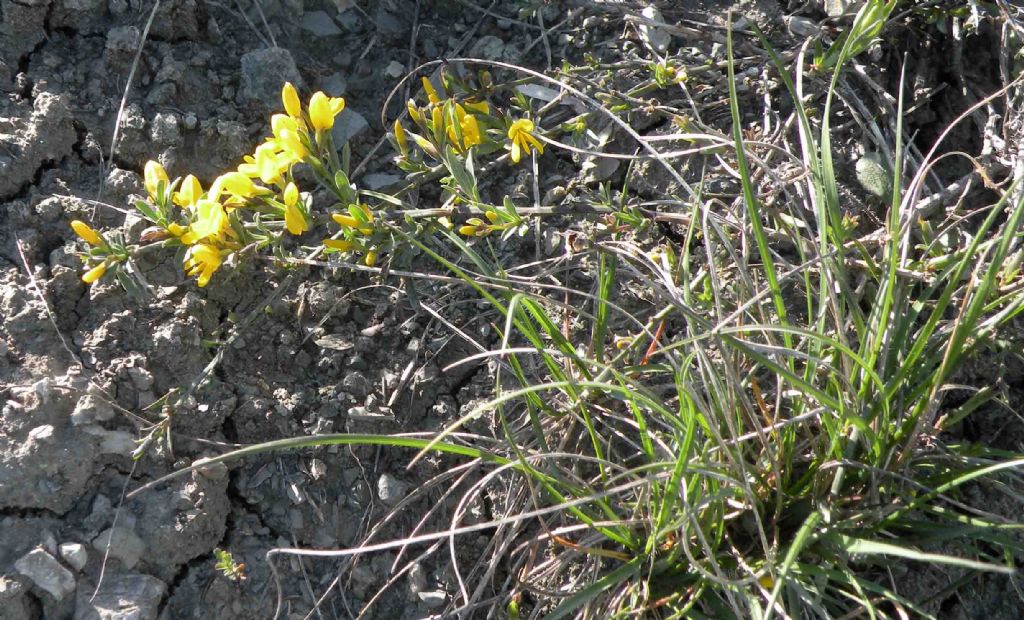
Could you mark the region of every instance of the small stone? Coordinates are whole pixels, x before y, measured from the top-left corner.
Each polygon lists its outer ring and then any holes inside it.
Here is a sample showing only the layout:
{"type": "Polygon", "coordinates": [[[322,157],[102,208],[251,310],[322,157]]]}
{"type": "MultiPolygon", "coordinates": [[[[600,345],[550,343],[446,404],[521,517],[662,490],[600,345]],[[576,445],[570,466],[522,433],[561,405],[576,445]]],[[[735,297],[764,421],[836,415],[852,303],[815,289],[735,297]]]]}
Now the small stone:
{"type": "Polygon", "coordinates": [[[378,5],[378,9],[374,19],[375,24],[379,33],[390,35],[395,35],[404,34],[405,28],[401,20],[382,5],[378,5]]]}
{"type": "Polygon", "coordinates": [[[784,16],[783,19],[790,33],[798,37],[808,37],[817,36],[820,32],[820,28],[816,22],[807,18],[798,16],[784,16]]]}
{"type": "Polygon", "coordinates": [[[347,82],[345,78],[340,72],[337,72],[332,74],[322,81],[321,88],[327,95],[334,97],[341,97],[345,94],[347,87],[347,82]]]}
{"type": "Polygon", "coordinates": [[[21,595],[25,590],[25,585],[22,580],[6,575],[0,575],[0,601],[7,601],[21,595]]]}
{"type": "Polygon", "coordinates": [[[417,594],[426,590],[427,584],[427,579],[426,572],[423,566],[420,562],[417,562],[412,565],[408,574],[409,586],[410,593],[417,594]]]}
{"type": "Polygon", "coordinates": [[[226,479],[228,475],[228,470],[227,465],[222,462],[216,462],[202,466],[195,470],[195,474],[212,481],[218,481],[226,479]]]}
{"type": "Polygon", "coordinates": [[[186,114],[183,120],[183,124],[185,129],[189,131],[194,130],[198,125],[198,119],[195,114],[190,112],[191,113],[186,114]]]}
{"type": "Polygon", "coordinates": [[[851,14],[858,8],[861,3],[857,0],[824,0],[825,10],[829,17],[840,17],[844,15],[851,14]]]}
{"type": "Polygon", "coordinates": [[[127,368],[127,373],[133,384],[138,390],[148,390],[153,386],[154,379],[151,373],[144,368],[136,366],[127,368]]]}
{"type": "Polygon", "coordinates": [[[641,39],[654,51],[660,54],[664,54],[668,49],[671,39],[671,35],[657,25],[664,25],[665,21],[657,7],[653,6],[648,6],[641,11],[641,16],[656,24],[653,24],[645,22],[640,24],[639,31],[641,39]]]}
{"type": "Polygon", "coordinates": [[[306,12],[303,16],[301,26],[304,30],[316,37],[323,37],[336,36],[342,34],[342,31],[330,16],[329,14],[322,10],[306,12]]]}
{"type": "Polygon", "coordinates": [[[385,77],[394,78],[401,77],[405,72],[405,67],[400,63],[396,61],[391,61],[384,69],[383,73],[385,77]]]}
{"type": "Polygon", "coordinates": [[[336,147],[340,149],[344,144],[352,139],[368,128],[368,123],[363,116],[351,109],[346,107],[335,119],[335,123],[332,129],[332,136],[336,147]]]}
{"type": "Polygon", "coordinates": [[[62,600],[69,594],[75,590],[76,584],[73,574],[62,566],[59,561],[41,548],[37,548],[23,556],[15,562],[15,569],[30,580],[39,588],[45,591],[58,601],[62,600]]]}
{"type": "Polygon", "coordinates": [[[92,547],[101,553],[106,553],[109,545],[110,556],[119,560],[126,569],[134,568],[138,563],[146,549],[143,541],[130,529],[120,525],[116,530],[109,528],[98,535],[92,542],[92,547]]]}
{"type": "Polygon", "coordinates": [[[439,608],[443,606],[447,603],[447,594],[442,591],[429,591],[425,592],[419,592],[416,594],[425,607],[433,609],[439,608]]]}
{"type": "Polygon", "coordinates": [[[30,430],[28,434],[29,438],[37,442],[45,443],[52,439],[55,431],[53,425],[41,425],[30,430]]]}
{"type": "Polygon", "coordinates": [[[290,82],[297,87],[301,86],[301,78],[290,51],[276,47],[252,51],[242,56],[241,63],[243,87],[240,94],[250,100],[260,100],[268,109],[277,110],[280,106],[281,88],[285,82],[290,82]]]}
{"type": "Polygon", "coordinates": [[[869,152],[860,158],[855,165],[855,171],[857,180],[866,191],[879,198],[885,198],[891,195],[892,189],[892,180],[891,175],[884,163],[879,153],[869,152]]]}
{"type": "Polygon", "coordinates": [[[506,31],[510,30],[512,26],[511,20],[503,18],[499,18],[496,23],[497,27],[501,30],[506,31]]]}
{"type": "Polygon", "coordinates": [[[378,498],[388,506],[393,506],[397,504],[404,498],[408,491],[408,484],[387,474],[383,474],[378,480],[378,498]]]}
{"type": "Polygon", "coordinates": [[[99,421],[106,421],[112,419],[115,415],[114,409],[104,400],[90,394],[87,394],[79,400],[73,412],[71,413],[70,418],[73,425],[77,426],[99,421]]]}
{"type": "Polygon", "coordinates": [[[84,568],[88,560],[88,553],[86,548],[83,544],[77,543],[62,543],[59,547],[59,551],[62,558],[75,570],[80,571],[84,568]]]}
{"type": "Polygon", "coordinates": [[[58,552],[58,543],[55,535],[50,530],[44,530],[40,536],[40,542],[39,546],[49,553],[51,555],[55,556],[58,552]]]}
{"type": "Polygon", "coordinates": [[[498,37],[491,35],[486,35],[474,43],[469,52],[469,57],[476,57],[491,60],[501,60],[505,50],[505,43],[498,37]]]}
{"type": "Polygon", "coordinates": [[[99,448],[99,454],[110,454],[127,455],[131,453],[137,446],[134,436],[126,431],[116,430],[108,430],[98,426],[82,426],[83,431],[98,438],[100,443],[99,448]]]}
{"type": "Polygon", "coordinates": [[[156,620],[160,603],[166,590],[166,584],[155,577],[141,574],[125,574],[107,574],[99,591],[93,598],[91,589],[83,588],[77,593],[74,620],[156,620]]]}
{"type": "Polygon", "coordinates": [[[118,54],[119,53],[134,52],[138,47],[141,36],[139,29],[133,26],[121,26],[113,28],[108,32],[105,47],[108,53],[118,54]]]}
{"type": "Polygon", "coordinates": [[[150,135],[153,141],[159,145],[169,146],[177,144],[181,137],[178,117],[173,113],[157,113],[152,121],[150,129],[150,135]]]}

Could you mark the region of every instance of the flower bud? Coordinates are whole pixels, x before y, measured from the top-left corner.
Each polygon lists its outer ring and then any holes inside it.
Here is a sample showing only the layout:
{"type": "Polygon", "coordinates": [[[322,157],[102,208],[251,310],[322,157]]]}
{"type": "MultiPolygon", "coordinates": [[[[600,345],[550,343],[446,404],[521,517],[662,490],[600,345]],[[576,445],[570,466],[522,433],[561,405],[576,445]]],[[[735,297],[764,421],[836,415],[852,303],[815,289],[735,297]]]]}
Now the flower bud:
{"type": "Polygon", "coordinates": [[[87,284],[91,284],[100,279],[105,273],[107,269],[106,263],[102,263],[87,271],[82,277],[82,281],[87,284]]]}
{"type": "Polygon", "coordinates": [[[71,222],[71,226],[75,233],[82,239],[91,245],[96,246],[101,246],[104,242],[98,233],[85,223],[79,220],[75,220],[71,222]]]}

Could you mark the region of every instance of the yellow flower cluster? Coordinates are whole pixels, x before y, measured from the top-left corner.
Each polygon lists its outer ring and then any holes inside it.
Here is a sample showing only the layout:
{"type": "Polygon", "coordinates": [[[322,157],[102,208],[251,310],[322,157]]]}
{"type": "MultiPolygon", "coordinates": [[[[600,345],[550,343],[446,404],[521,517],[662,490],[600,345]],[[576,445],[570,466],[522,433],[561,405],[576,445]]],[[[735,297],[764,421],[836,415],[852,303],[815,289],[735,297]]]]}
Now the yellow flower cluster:
{"type": "Polygon", "coordinates": [[[526,119],[518,119],[507,125],[493,116],[489,104],[485,101],[458,101],[454,96],[443,99],[429,80],[423,76],[422,84],[428,103],[422,108],[411,98],[407,104],[407,111],[414,126],[420,128],[421,134],[409,131],[396,119],[393,128],[393,135],[400,154],[399,164],[409,159],[409,136],[428,155],[439,161],[442,157],[444,146],[449,144],[456,153],[462,154],[475,146],[485,144],[487,137],[486,127],[493,129],[492,135],[499,139],[507,126],[507,143],[513,163],[519,164],[523,155],[533,152],[543,155],[544,145],[535,135],[536,127],[533,121],[526,119]]]}
{"type": "Polygon", "coordinates": [[[281,97],[285,113],[274,114],[271,119],[272,134],[234,170],[217,177],[207,191],[195,176],[190,174],[179,182],[171,183],[160,163],[151,161],[146,164],[144,175],[146,189],[155,204],[162,206],[172,203],[184,210],[188,224],[184,225],[171,221],[165,227],[167,232],[189,248],[185,256],[184,267],[188,275],[196,276],[200,287],[205,286],[227,256],[240,246],[230,219],[234,210],[245,207],[282,218],[286,229],[291,235],[301,235],[311,227],[308,209],[291,177],[292,166],[304,162],[319,165],[318,157],[331,144],[329,133],[336,117],[345,107],[345,99],[330,97],[319,91],[313,94],[304,110],[295,87],[287,82],[282,89],[281,97]]]}
{"type": "MultiPolygon", "coordinates": [[[[447,144],[460,154],[475,146],[484,144],[485,134],[481,127],[482,121],[490,116],[490,105],[485,101],[457,101],[452,97],[443,100],[428,79],[424,77],[421,81],[429,103],[422,109],[410,98],[407,107],[411,121],[421,130],[422,134],[408,132],[419,147],[433,157],[439,158],[443,145],[447,144]]],[[[396,120],[394,128],[394,135],[402,157],[408,157],[408,139],[405,128],[396,120]]]]}

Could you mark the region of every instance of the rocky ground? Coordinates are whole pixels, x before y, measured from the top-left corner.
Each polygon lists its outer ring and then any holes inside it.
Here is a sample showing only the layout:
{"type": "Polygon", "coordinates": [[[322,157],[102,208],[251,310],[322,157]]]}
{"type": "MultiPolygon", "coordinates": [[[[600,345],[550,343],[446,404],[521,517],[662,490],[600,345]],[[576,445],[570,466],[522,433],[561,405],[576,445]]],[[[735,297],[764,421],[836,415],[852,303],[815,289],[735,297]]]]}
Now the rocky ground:
{"type": "MultiPolygon", "coordinates": [[[[267,618],[276,600],[264,554],[275,546],[342,547],[354,544],[429,471],[405,471],[405,455],[344,450],[285,455],[207,472],[122,503],[125,489],[228,445],[320,432],[385,431],[433,425],[456,414],[477,368],[439,376],[438,368],[467,353],[416,318],[395,290],[346,273],[303,272],[268,306],[267,274],[245,269],[201,294],[164,256],[143,267],[159,296],[143,303],[129,299],[117,285],[83,286],[68,223],[76,217],[130,232],[141,222],[124,211],[130,195],[142,193],[140,174],[146,159],[159,159],[173,175],[190,171],[207,180],[235,164],[263,135],[284,81],[347,98],[348,106],[335,127],[335,139],[366,155],[381,133],[378,119],[385,94],[413,62],[467,51],[515,61],[521,36],[509,20],[497,20],[452,3],[372,2],[311,3],[300,0],[228,3],[173,0],[154,5],[131,0],[3,1],[0,37],[0,145],[0,317],[0,401],[0,618],[155,618],[267,618]],[[161,443],[135,463],[130,454],[156,412],[145,410],[169,390],[196,380],[237,321],[255,311],[256,317],[234,342],[191,408],[175,411],[172,455],[161,443]],[[229,549],[248,568],[245,582],[233,582],[214,571],[213,548],[229,549]],[[356,405],[365,415],[346,415],[356,405]]],[[[428,566],[418,568],[415,579],[378,603],[378,616],[417,617],[446,600],[428,566]]],[[[288,614],[311,609],[311,597],[339,574],[337,564],[286,562],[281,570],[288,614]]],[[[346,569],[341,597],[358,609],[390,573],[393,557],[381,556],[346,569]]],[[[366,175],[391,172],[374,160],[366,175]]]]}
{"type": "MultiPolygon", "coordinates": [[[[264,555],[275,546],[332,549],[404,535],[427,522],[444,523],[444,488],[420,486],[446,472],[452,463],[439,458],[406,468],[411,453],[364,448],[290,452],[207,469],[125,500],[127,490],[231,446],[314,433],[430,430],[458,417],[490,391],[486,364],[466,364],[443,374],[440,369],[477,351],[408,301],[406,283],[333,269],[302,268],[283,273],[262,262],[220,272],[217,283],[201,291],[182,275],[172,256],[152,255],[141,266],[156,298],[135,301],[113,282],[85,287],[69,221],[81,219],[137,236],[143,222],[126,211],[131,196],[141,194],[144,161],[158,158],[173,176],[191,172],[206,180],[235,165],[263,136],[284,80],[347,99],[334,139],[351,144],[364,187],[385,187],[396,179],[386,153],[372,151],[383,133],[380,110],[388,92],[410,68],[425,60],[466,55],[542,68],[602,47],[601,37],[638,39],[622,15],[601,2],[541,3],[540,20],[519,21],[521,2],[360,0],[164,0],[156,6],[136,0],[0,0],[0,377],[0,618],[269,618],[277,603],[277,583],[264,555]],[[160,397],[197,380],[225,341],[224,355],[186,407],[173,411],[170,445],[158,440],[136,461],[130,455],[160,416],[160,397]],[[214,548],[227,549],[245,566],[246,580],[234,581],[215,569],[214,548]],[[382,521],[390,507],[408,501],[400,516],[382,521]]],[[[308,618],[316,599],[328,591],[318,617],[352,617],[373,599],[367,617],[419,618],[444,610],[454,585],[442,560],[416,561],[415,551],[388,551],[354,560],[276,558],[285,617],[308,618]],[[391,579],[396,585],[373,597],[391,579]]],[[[447,320],[486,344],[495,342],[489,325],[461,293],[438,286],[421,294],[442,302],[447,320]]],[[[750,18],[786,38],[785,6],[765,0],[741,5],[750,18]]],[[[721,43],[693,28],[667,35],[696,54],[721,57],[721,43]]],[[[672,192],[667,176],[640,167],[636,183],[640,193],[672,192]]],[[[544,182],[545,193],[570,184],[579,164],[566,158],[544,182]]],[[[686,17],[721,25],[720,5],[708,2],[687,7],[686,17]]],[[[473,559],[487,543],[468,540],[458,552],[473,559]]],[[[583,171],[590,181],[613,176],[612,168],[583,171]]],[[[708,116],[725,119],[729,107],[718,105],[708,116]]],[[[514,192],[521,177],[502,180],[514,192]]],[[[704,76],[712,89],[722,78],[704,76]]]]}

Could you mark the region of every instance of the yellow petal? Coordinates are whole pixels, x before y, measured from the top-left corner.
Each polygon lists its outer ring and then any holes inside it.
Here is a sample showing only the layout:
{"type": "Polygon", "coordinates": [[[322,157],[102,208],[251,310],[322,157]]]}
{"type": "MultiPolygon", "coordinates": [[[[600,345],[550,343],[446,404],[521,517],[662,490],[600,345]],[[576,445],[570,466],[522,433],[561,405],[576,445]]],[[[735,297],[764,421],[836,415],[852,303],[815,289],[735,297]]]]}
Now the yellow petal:
{"type": "Polygon", "coordinates": [[[473,115],[466,115],[461,122],[461,128],[463,136],[464,147],[469,148],[475,145],[481,144],[482,139],[477,120],[473,115]]]}
{"type": "Polygon", "coordinates": [[[103,245],[103,240],[97,232],[85,223],[79,220],[75,220],[71,222],[71,226],[75,233],[82,239],[91,245],[95,246],[99,246],[103,245]]]}
{"type": "Polygon", "coordinates": [[[353,242],[341,239],[326,239],[322,242],[326,247],[340,251],[350,251],[354,246],[353,242]]]}
{"type": "Polygon", "coordinates": [[[82,277],[82,281],[87,284],[91,284],[100,279],[105,273],[107,269],[106,263],[101,263],[86,272],[82,277]]]}
{"type": "Polygon", "coordinates": [[[146,163],[144,170],[144,177],[145,187],[148,193],[154,200],[158,199],[157,193],[161,182],[166,186],[169,182],[166,172],[161,164],[155,161],[151,160],[146,163]]]}
{"type": "Polygon", "coordinates": [[[239,172],[235,171],[226,173],[215,180],[215,185],[218,185],[219,189],[231,195],[241,198],[250,198],[261,192],[262,188],[258,188],[248,176],[239,172]]]}
{"type": "Polygon", "coordinates": [[[440,99],[435,89],[427,77],[423,76],[421,79],[424,90],[427,96],[429,102],[435,104],[440,102],[440,99]]]}
{"type": "Polygon", "coordinates": [[[404,128],[398,119],[396,119],[393,128],[393,132],[400,151],[403,156],[408,152],[408,140],[404,128]]]}
{"type": "Polygon", "coordinates": [[[440,107],[434,107],[431,111],[431,129],[436,133],[440,133],[444,125],[443,120],[443,115],[440,107]]]}
{"type": "Polygon", "coordinates": [[[348,228],[357,228],[362,224],[357,219],[349,215],[337,214],[332,214],[332,219],[341,226],[348,228]]]}
{"type": "Polygon", "coordinates": [[[322,92],[318,91],[311,97],[308,108],[309,115],[311,124],[316,131],[328,130],[332,128],[334,123],[334,114],[327,96],[322,92]]]}
{"type": "Polygon", "coordinates": [[[532,148],[538,152],[539,154],[543,154],[544,148],[544,144],[538,140],[533,134],[528,134],[524,136],[525,141],[532,146],[532,148]]]}
{"type": "Polygon", "coordinates": [[[293,235],[300,235],[306,231],[309,227],[306,219],[296,204],[291,204],[286,207],[285,214],[285,224],[288,231],[293,235]]]}
{"type": "Polygon", "coordinates": [[[464,225],[458,228],[459,234],[466,236],[474,236],[477,231],[477,227],[472,225],[464,225]]]}
{"type": "Polygon", "coordinates": [[[198,244],[189,249],[184,262],[184,267],[187,274],[191,276],[198,275],[198,286],[205,287],[211,278],[213,274],[220,266],[223,262],[219,248],[209,244],[198,244]]]}
{"type": "Polygon", "coordinates": [[[368,223],[372,223],[374,220],[374,216],[373,212],[367,204],[363,203],[356,204],[356,206],[365,217],[368,223]]]}
{"type": "Polygon", "coordinates": [[[301,105],[298,94],[295,88],[290,82],[286,82],[282,89],[282,100],[286,113],[290,116],[296,118],[300,117],[301,113],[301,105]]]}
{"type": "Polygon", "coordinates": [[[418,125],[422,123],[422,113],[416,105],[414,101],[411,98],[407,103],[407,110],[409,114],[411,120],[418,125]]]}
{"type": "Polygon", "coordinates": [[[369,267],[373,267],[377,261],[378,255],[376,251],[372,250],[368,251],[364,258],[364,264],[369,267]]]}
{"type": "Polygon", "coordinates": [[[173,202],[182,207],[188,207],[195,204],[202,195],[203,191],[200,182],[195,176],[190,174],[182,182],[179,191],[173,195],[173,202]]]}
{"type": "Polygon", "coordinates": [[[289,182],[283,193],[283,200],[286,205],[293,206],[297,204],[299,199],[299,192],[297,187],[293,182],[289,182]]]}
{"type": "Polygon", "coordinates": [[[478,102],[465,102],[465,107],[470,110],[481,114],[488,115],[490,114],[490,110],[489,105],[486,101],[482,101],[478,102]]]}

